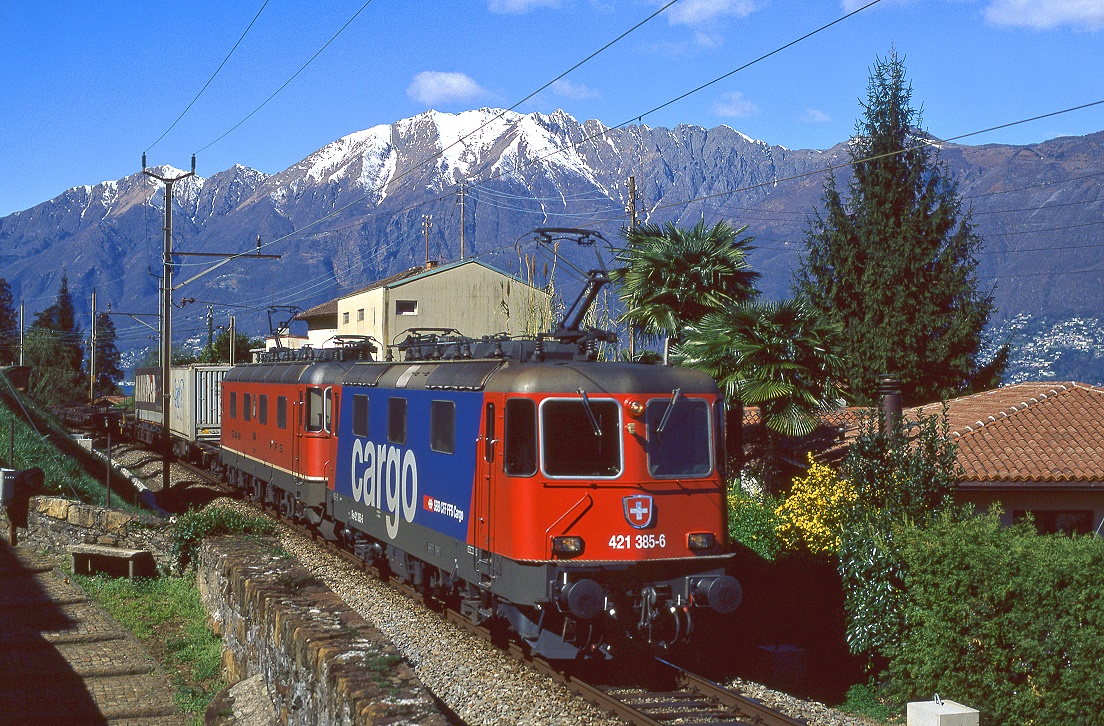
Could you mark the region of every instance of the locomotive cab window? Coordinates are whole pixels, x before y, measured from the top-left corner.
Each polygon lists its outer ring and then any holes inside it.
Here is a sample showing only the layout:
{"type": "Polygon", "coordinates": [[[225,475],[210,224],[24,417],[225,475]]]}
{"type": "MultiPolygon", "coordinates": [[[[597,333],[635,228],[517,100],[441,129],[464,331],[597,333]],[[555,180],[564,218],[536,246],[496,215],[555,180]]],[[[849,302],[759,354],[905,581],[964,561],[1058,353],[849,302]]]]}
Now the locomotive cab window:
{"type": "Polygon", "coordinates": [[[287,398],[284,396],[277,396],[276,417],[276,424],[279,429],[286,429],[287,421],[287,398]]]}
{"type": "Polygon", "coordinates": [[[393,397],[388,399],[388,442],[405,446],[407,439],[407,400],[404,398],[393,397]]]}
{"type": "Polygon", "coordinates": [[[243,396],[243,420],[247,421],[251,421],[251,394],[245,393],[243,396]]]}
{"type": "Polygon", "coordinates": [[[435,400],[431,402],[430,417],[430,442],[431,450],[438,453],[453,454],[455,450],[455,402],[435,400]]]}
{"type": "Polygon", "coordinates": [[[236,392],[231,392],[229,398],[229,416],[232,418],[237,418],[237,399],[236,392]]]}
{"type": "Polygon", "coordinates": [[[307,432],[319,432],[323,430],[325,411],[323,401],[323,393],[320,389],[314,388],[308,388],[305,409],[305,427],[307,432]]]}
{"type": "Polygon", "coordinates": [[[332,388],[325,388],[323,426],[324,431],[328,432],[332,431],[334,414],[334,398],[332,388]]]}
{"type": "Polygon", "coordinates": [[[353,394],[353,407],[352,432],[354,436],[363,437],[369,437],[369,400],[367,395],[359,394],[353,394]]]}
{"type": "Polygon", "coordinates": [[[646,404],[647,452],[649,471],[654,477],[699,477],[708,475],[712,471],[710,428],[710,412],[708,402],[684,398],[677,395],[666,398],[653,399],[646,404]]]}
{"type": "Polygon", "coordinates": [[[258,423],[262,425],[267,425],[268,411],[268,397],[265,393],[258,395],[258,423]]]}
{"type": "Polygon", "coordinates": [[[584,399],[552,399],[544,401],[541,406],[541,443],[543,470],[549,477],[596,477],[613,478],[620,475],[622,467],[620,427],[620,405],[613,400],[588,398],[584,399]]]}
{"type": "Polygon", "coordinates": [[[537,424],[535,403],[528,399],[511,399],[506,402],[505,416],[504,451],[505,460],[504,464],[506,473],[515,476],[533,476],[537,469],[537,424]]]}

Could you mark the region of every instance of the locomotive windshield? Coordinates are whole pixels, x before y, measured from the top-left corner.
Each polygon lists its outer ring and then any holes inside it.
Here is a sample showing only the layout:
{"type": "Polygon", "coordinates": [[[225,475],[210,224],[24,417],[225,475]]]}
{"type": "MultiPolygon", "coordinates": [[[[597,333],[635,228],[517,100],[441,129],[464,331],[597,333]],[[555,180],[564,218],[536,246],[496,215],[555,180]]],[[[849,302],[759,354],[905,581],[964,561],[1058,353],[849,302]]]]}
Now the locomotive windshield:
{"type": "Polygon", "coordinates": [[[653,399],[646,405],[647,448],[649,471],[654,477],[696,477],[708,475],[711,471],[709,425],[709,405],[704,401],[676,397],[672,398],[653,399]]]}
{"type": "Polygon", "coordinates": [[[620,407],[615,401],[590,399],[586,402],[579,399],[564,400],[546,400],[541,407],[542,426],[541,433],[544,471],[548,476],[569,477],[616,477],[621,473],[620,407]]]}

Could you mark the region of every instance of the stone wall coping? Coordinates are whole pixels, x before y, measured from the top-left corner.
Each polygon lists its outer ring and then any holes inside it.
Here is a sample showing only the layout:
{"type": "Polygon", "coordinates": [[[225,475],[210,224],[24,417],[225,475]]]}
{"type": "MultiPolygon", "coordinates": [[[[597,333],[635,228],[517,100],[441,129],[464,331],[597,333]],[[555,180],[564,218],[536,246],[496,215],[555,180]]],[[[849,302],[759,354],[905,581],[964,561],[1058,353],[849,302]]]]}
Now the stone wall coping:
{"type": "Polygon", "coordinates": [[[224,640],[227,683],[231,685],[262,672],[281,722],[292,724],[423,724],[427,726],[446,726],[447,720],[393,643],[293,558],[276,553],[275,540],[235,537],[218,537],[205,540],[197,559],[197,582],[212,625],[224,640]]]}

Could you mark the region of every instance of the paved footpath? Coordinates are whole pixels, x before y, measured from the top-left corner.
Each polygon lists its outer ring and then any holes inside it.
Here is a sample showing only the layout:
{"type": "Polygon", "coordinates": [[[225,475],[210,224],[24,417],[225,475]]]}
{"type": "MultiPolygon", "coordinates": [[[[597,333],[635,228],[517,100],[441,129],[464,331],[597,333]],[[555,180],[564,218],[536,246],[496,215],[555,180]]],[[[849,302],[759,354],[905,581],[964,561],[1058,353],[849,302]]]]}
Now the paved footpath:
{"type": "Polygon", "coordinates": [[[171,684],[128,633],[57,569],[52,558],[0,542],[0,724],[128,724],[154,726],[185,723],[173,703],[171,684]]]}

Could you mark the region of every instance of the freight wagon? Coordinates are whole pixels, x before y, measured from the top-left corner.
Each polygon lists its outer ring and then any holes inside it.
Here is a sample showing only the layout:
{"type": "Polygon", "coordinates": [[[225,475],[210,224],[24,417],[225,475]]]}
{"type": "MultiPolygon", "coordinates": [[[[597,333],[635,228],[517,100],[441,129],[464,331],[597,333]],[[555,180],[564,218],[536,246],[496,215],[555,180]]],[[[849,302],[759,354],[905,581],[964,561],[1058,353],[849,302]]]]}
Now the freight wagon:
{"type": "MultiPolygon", "coordinates": [[[[206,465],[216,458],[221,431],[221,390],[223,378],[231,366],[212,364],[190,364],[171,367],[169,385],[169,426],[174,454],[179,458],[206,465]]],[[[161,378],[163,370],[159,367],[144,367],[135,370],[135,420],[132,426],[132,436],[148,444],[157,443],[160,439],[163,419],[161,378]]]]}

